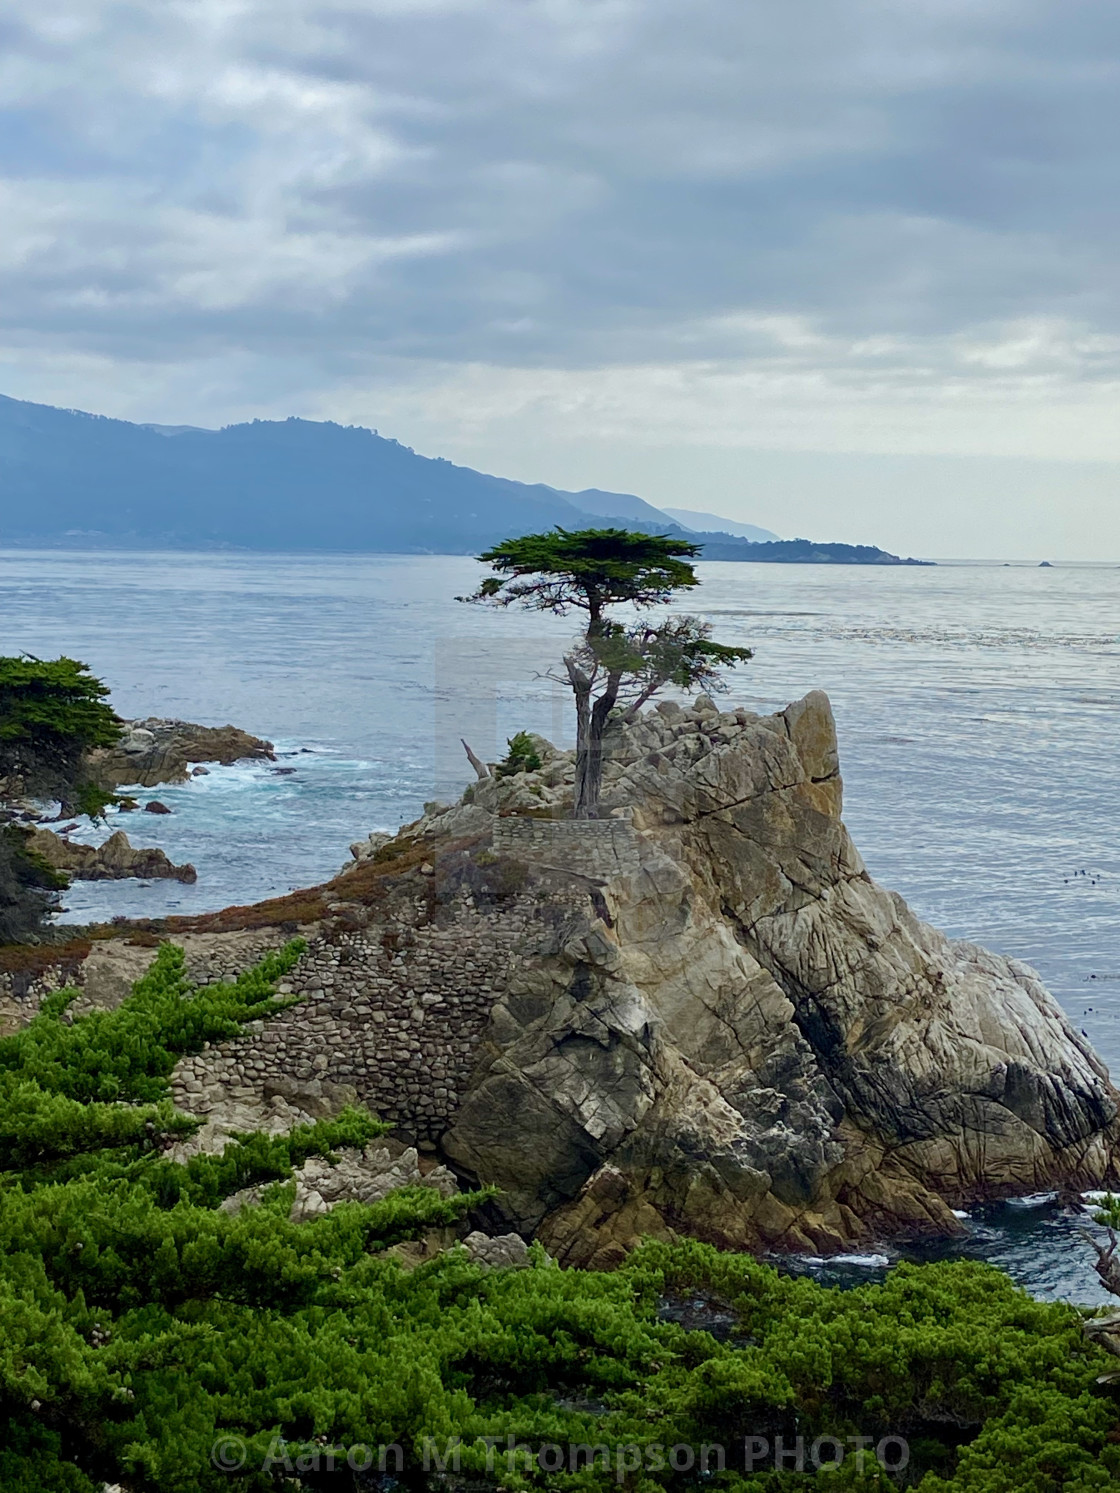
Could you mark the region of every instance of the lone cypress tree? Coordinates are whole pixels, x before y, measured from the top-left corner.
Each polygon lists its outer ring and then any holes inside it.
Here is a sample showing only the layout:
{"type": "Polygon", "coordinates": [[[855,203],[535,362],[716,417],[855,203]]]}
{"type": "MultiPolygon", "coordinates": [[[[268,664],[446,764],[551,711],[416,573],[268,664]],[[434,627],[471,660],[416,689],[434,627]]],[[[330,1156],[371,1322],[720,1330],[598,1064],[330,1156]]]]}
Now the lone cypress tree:
{"type": "Polygon", "coordinates": [[[576,706],[577,746],[574,818],[596,818],[601,790],[603,737],[612,709],[624,703],[630,717],[667,684],[683,689],[720,687],[720,669],[751,659],[751,650],[711,642],[710,625],[692,616],[674,616],[658,626],[617,620],[606,615],[609,608],[627,605],[640,611],[670,603],[675,593],[700,584],[691,561],[700,555],[700,546],[683,539],[611,528],[573,531],[557,530],[507,539],[477,557],[496,572],[484,579],[475,593],[459,599],[568,615],[573,609],[587,614],[585,630],[563,659],[564,678],[573,691],[576,706]]]}

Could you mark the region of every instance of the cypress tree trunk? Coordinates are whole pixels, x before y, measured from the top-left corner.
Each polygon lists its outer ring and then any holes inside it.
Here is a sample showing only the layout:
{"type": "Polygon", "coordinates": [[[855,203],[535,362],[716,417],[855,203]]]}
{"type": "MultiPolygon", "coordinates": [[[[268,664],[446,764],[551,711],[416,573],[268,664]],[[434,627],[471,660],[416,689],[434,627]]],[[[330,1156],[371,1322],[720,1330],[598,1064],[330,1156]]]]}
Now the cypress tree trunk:
{"type": "Polygon", "coordinates": [[[603,754],[602,743],[609,715],[617,700],[621,676],[612,673],[602,694],[591,706],[589,695],[581,704],[577,694],[577,757],[573,817],[577,819],[597,819],[601,791],[603,754]]]}
{"type": "Polygon", "coordinates": [[[576,711],[576,756],[573,813],[574,818],[590,817],[583,811],[586,800],[586,783],[588,752],[591,724],[591,677],[581,668],[574,655],[567,655],[564,661],[573,692],[576,711]]]}
{"type": "Polygon", "coordinates": [[[599,717],[599,707],[600,702],[590,711],[584,747],[577,750],[574,818],[587,820],[598,817],[598,807],[601,790],[602,770],[602,744],[603,724],[599,717]]]}

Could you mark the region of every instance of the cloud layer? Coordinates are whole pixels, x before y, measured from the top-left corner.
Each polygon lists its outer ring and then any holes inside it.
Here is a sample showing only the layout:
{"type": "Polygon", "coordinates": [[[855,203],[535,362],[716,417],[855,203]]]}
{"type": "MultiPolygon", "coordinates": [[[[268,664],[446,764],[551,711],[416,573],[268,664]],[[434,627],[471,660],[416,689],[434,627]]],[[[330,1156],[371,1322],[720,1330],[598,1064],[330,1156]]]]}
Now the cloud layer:
{"type": "Polygon", "coordinates": [[[511,417],[520,433],[505,468],[527,459],[535,437],[745,449],[992,454],[1114,460],[1120,457],[1120,292],[1115,247],[1120,209],[1120,13],[1113,1],[805,0],[782,6],[746,0],[336,0],[8,0],[0,28],[0,383],[7,392],[148,418],[212,423],[250,413],[337,414],[500,462],[511,417]]]}

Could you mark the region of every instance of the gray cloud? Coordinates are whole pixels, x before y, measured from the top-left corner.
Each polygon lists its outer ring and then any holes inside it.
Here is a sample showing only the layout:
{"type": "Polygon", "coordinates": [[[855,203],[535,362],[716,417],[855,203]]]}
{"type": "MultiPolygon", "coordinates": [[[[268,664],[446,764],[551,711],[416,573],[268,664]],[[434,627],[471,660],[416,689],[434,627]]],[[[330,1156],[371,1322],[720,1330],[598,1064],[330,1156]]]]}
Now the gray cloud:
{"type": "Polygon", "coordinates": [[[548,407],[540,439],[562,441],[564,409],[599,436],[639,441],[643,417],[655,439],[827,449],[1012,451],[1116,456],[1103,414],[1120,389],[1120,290],[1117,269],[1120,14],[1112,0],[801,0],[785,6],[742,0],[248,0],[7,0],[0,54],[0,381],[11,392],[168,419],[229,418],[250,410],[399,418],[461,452],[512,403],[529,426],[548,407]],[[442,400],[444,425],[418,413],[425,400],[442,400]]]}

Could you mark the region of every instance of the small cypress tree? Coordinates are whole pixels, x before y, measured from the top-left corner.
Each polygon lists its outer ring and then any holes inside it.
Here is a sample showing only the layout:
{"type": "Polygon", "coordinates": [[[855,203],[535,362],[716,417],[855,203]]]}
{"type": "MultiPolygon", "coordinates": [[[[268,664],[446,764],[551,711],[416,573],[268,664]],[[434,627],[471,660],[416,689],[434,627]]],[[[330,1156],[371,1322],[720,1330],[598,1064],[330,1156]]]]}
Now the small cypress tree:
{"type": "Polygon", "coordinates": [[[85,784],[83,760],[90,749],[112,745],[121,735],[121,722],[106,701],[110,690],[81,663],[66,657],[48,661],[22,656],[0,658],[0,780],[8,780],[9,788],[30,796],[60,798],[65,809],[73,809],[85,784]]]}
{"type": "MultiPolygon", "coordinates": [[[[120,736],[121,722],[106,701],[109,691],[81,662],[64,657],[45,662],[28,656],[0,657],[0,819],[4,800],[19,796],[59,799],[64,813],[83,813],[98,818],[114,797],[89,780],[84,764],[88,751],[113,744],[120,736]]],[[[57,892],[67,882],[30,851],[19,828],[10,824],[0,828],[0,943],[36,937],[43,929],[57,892]]]]}
{"type": "Polygon", "coordinates": [[[507,740],[508,753],[506,757],[496,768],[498,776],[506,777],[538,770],[541,766],[541,760],[529,733],[521,731],[507,740]]]}

